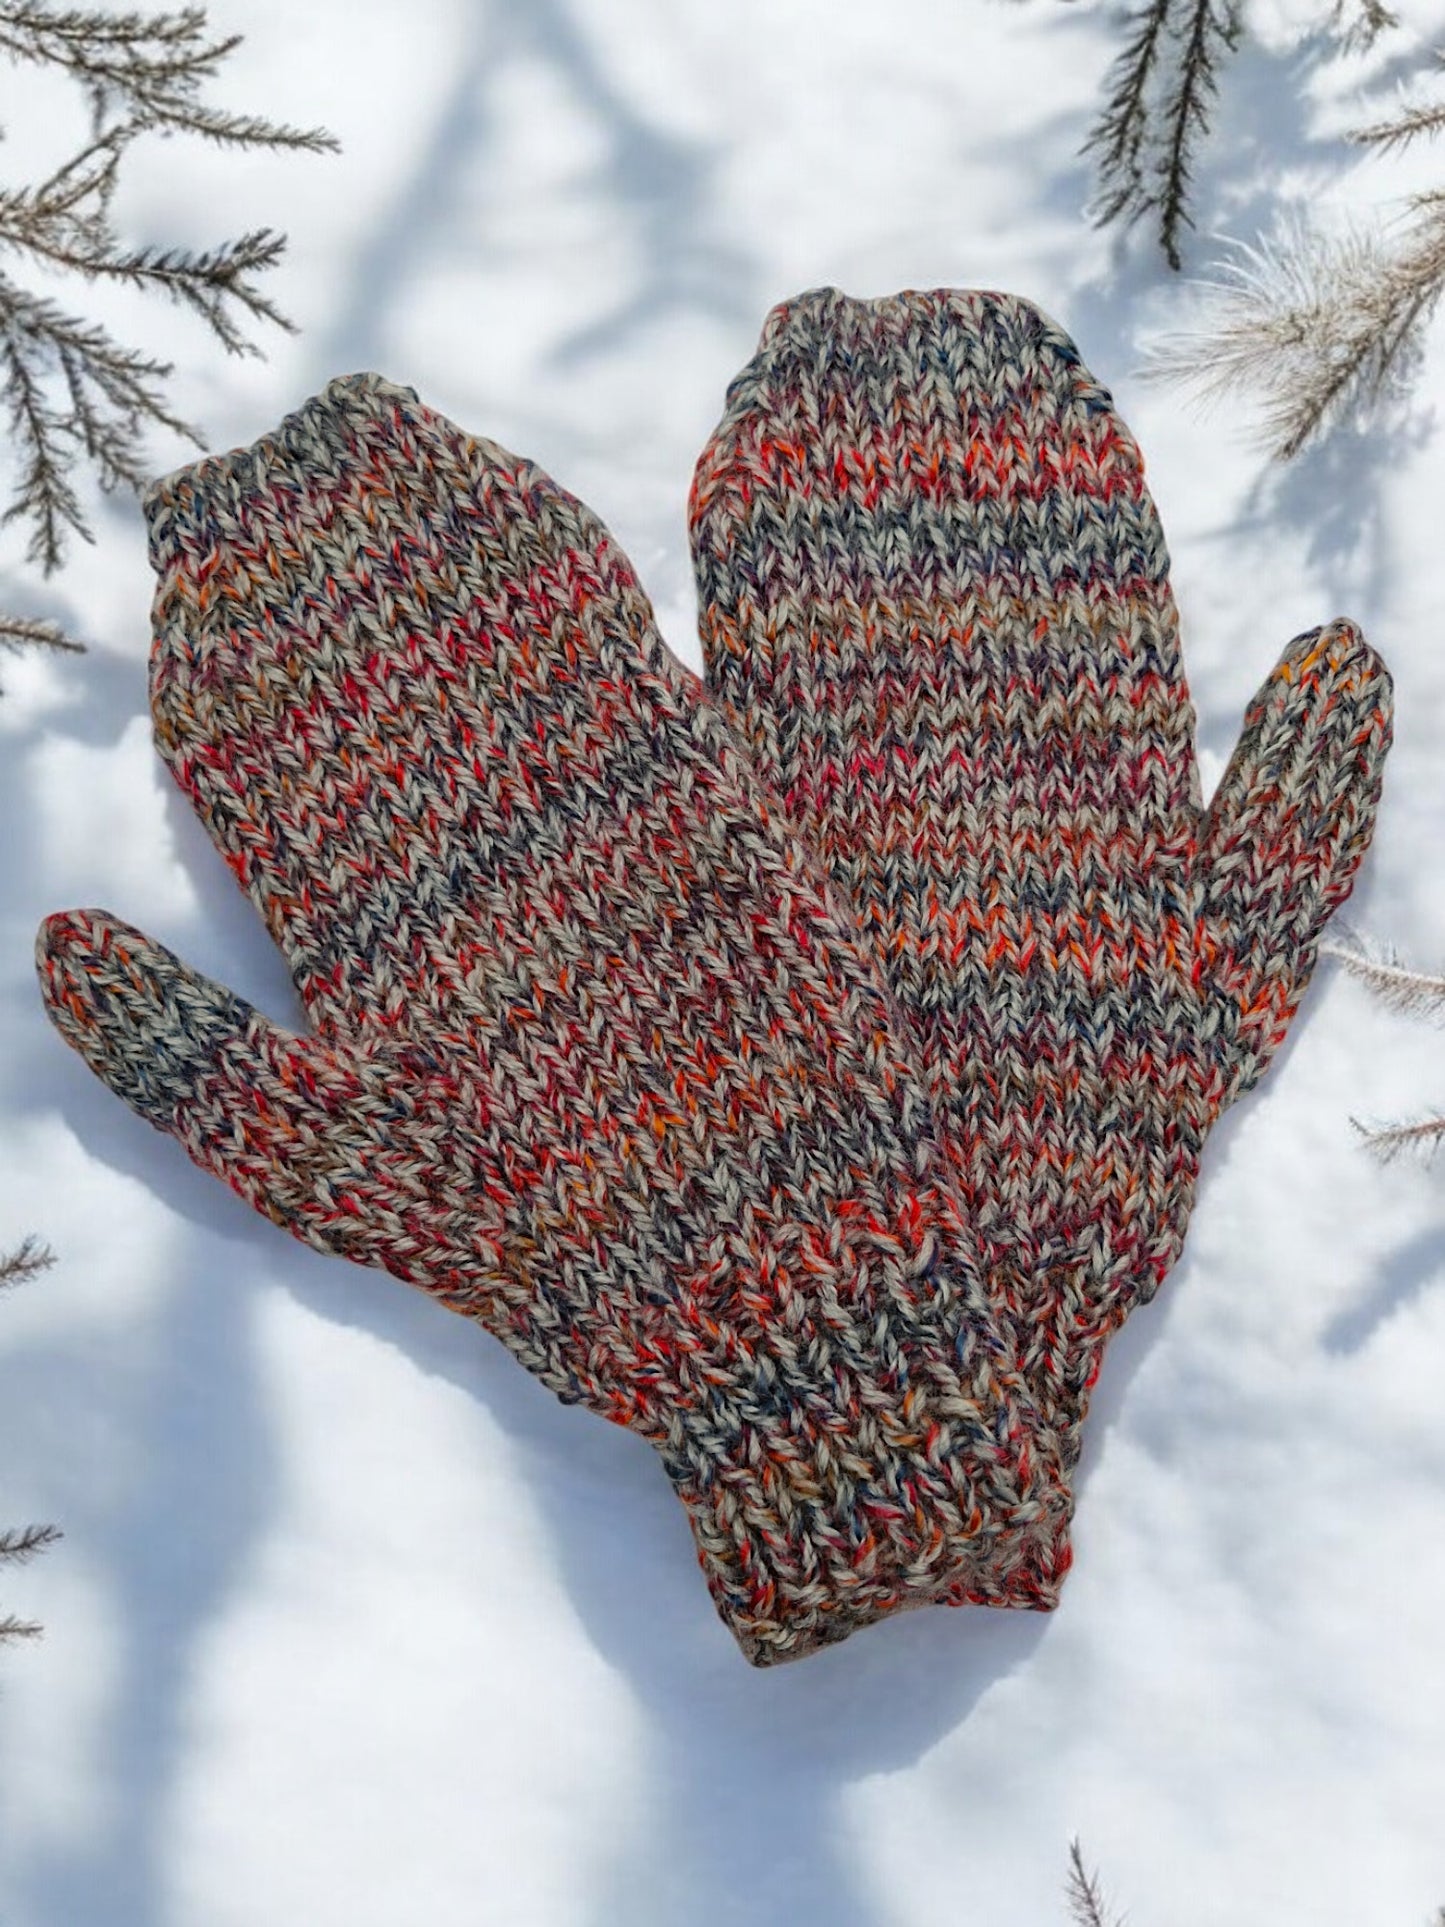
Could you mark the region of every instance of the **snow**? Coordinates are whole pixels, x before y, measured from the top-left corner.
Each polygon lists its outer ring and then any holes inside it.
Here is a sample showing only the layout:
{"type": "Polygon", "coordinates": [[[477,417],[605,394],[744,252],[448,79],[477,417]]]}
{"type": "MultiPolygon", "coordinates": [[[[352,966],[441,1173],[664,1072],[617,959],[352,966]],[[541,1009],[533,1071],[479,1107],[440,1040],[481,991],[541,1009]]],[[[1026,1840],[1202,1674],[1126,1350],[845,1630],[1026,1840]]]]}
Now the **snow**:
{"type": "MultiPolygon", "coordinates": [[[[116,1104],[48,1030],[32,984],[31,933],[50,909],[105,903],[287,1022],[298,1010],[278,956],[149,750],[144,692],[149,579],[135,506],[112,502],[63,577],[27,595],[87,636],[87,657],[0,664],[0,1245],[40,1234],[60,1263],[0,1306],[0,1517],[60,1522],[63,1544],[4,1582],[0,1608],[45,1620],[45,1640],[0,1657],[0,1916],[12,1927],[338,1927],[786,1922],[882,1927],[933,1919],[1016,1927],[1062,1920],[1066,1847],[1076,1832],[1135,1927],[1423,1927],[1445,1898],[1445,1423],[1445,1229],[1438,1168],[1371,1163],[1349,1121],[1418,1115],[1445,1098],[1445,1043],[1324,965],[1282,1059],[1211,1140],[1186,1259],[1110,1351],[1090,1424],[1073,1574],[1057,1615],[913,1614],[779,1673],[750,1672],[710,1610],[681,1511],[641,1442],[552,1401],[482,1334],[386,1278],[325,1261],[282,1237],[116,1104]]],[[[340,159],[246,158],[161,145],[135,161],[124,210],[136,235],[206,240],[272,220],[292,237],[270,291],[303,326],[260,361],[224,361],[181,316],[106,309],[178,362],[176,398],[221,447],[252,438],[335,372],[371,365],[542,464],[601,511],[645,575],[672,647],[697,664],[683,509],[692,463],[772,301],[824,280],[862,294],[954,282],[1026,292],[1071,328],[1142,442],[1172,549],[1207,782],[1218,778],[1246,700],[1293,632],[1350,612],[1390,660],[1400,713],[1378,837],[1349,919],[1425,965],[1445,958],[1445,781],[1441,774],[1445,335],[1436,327],[1410,409],[1265,476],[1239,408],[1204,415],[1139,373],[1150,331],[1179,321],[1184,298],[1146,243],[1089,227],[1081,147],[1116,37],[1104,10],[1056,4],[707,0],[228,0],[212,17],[245,32],[226,98],[341,135],[340,159]]],[[[1231,82],[1201,180],[1201,231],[1251,236],[1283,196],[1363,211],[1404,178],[1329,143],[1360,82],[1300,56],[1288,30],[1321,9],[1276,5],[1231,82]]],[[[1443,8],[1420,0],[1410,29],[1438,39],[1443,8]]]]}

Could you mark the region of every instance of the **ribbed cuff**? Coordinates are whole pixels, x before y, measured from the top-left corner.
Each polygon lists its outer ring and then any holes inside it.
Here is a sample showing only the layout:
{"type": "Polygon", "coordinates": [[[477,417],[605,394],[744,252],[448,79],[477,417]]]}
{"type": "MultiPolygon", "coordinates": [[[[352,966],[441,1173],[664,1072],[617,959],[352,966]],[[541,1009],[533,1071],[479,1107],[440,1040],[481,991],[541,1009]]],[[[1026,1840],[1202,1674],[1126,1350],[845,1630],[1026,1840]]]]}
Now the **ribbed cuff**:
{"type": "Polygon", "coordinates": [[[692,1526],[700,1564],[720,1616],[751,1664],[762,1667],[804,1656],[892,1614],[929,1605],[982,1605],[1050,1611],[1072,1559],[1069,1539],[1073,1498],[1043,1438],[1025,1447],[1015,1427],[961,1398],[934,1398],[924,1393],[890,1413],[848,1411],[833,1428],[780,1403],[722,1438],[697,1408],[674,1413],[667,1439],[653,1437],[692,1526]]]}

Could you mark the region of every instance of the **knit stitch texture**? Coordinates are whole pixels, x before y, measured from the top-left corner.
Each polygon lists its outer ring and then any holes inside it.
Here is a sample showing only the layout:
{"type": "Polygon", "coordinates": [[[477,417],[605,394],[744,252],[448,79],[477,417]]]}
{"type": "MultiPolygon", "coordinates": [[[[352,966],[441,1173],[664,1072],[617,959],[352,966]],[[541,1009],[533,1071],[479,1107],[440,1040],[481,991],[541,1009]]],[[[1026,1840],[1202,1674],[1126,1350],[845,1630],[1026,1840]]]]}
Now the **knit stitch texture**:
{"type": "Polygon", "coordinates": [[[933,1118],[876,970],[798,836],[760,784],[720,712],[659,644],[648,603],[602,525],[540,470],[433,414],[410,391],[361,375],[335,383],[253,448],[204,461],[163,483],[147,502],[157,590],[150,688],[159,750],[287,958],[313,1033],[294,1036],[105,911],[77,911],[46,922],[37,954],[47,1010],[62,1034],[127,1102],[279,1224],[318,1249],[384,1268],[483,1323],[559,1396],[632,1428],[655,1445],[688,1512],[716,1606],[752,1661],[790,1658],[899,1608],[935,1601],[1051,1604],[1067,1557],[1057,1448],[1019,1377],[935,1151],[933,1118]]]}
{"type": "Polygon", "coordinates": [[[1352,623],[1341,620],[1292,640],[1249,709],[1236,753],[1208,810],[1203,812],[1167,553],[1134,440],[1067,335],[1027,302],[1004,294],[942,290],[864,302],[824,288],[775,308],[697,467],[689,513],[709,681],[849,903],[908,1020],[953,1170],[1033,1389],[1059,1424],[1071,1464],[1105,1340],[1135,1305],[1151,1297],[1181,1251],[1205,1135],[1228,1102],[1255,1083],[1281,1040],[1312,971],[1321,927],[1347,893],[1371,835],[1391,726],[1391,679],[1352,623]]]}

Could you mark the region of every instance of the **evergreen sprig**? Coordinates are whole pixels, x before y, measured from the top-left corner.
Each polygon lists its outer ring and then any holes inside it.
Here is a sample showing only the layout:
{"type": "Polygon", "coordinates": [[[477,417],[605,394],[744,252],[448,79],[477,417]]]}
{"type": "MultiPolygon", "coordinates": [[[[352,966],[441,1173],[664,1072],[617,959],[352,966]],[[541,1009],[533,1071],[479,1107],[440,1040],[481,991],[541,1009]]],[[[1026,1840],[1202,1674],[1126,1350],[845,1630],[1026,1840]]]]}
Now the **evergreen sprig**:
{"type": "Polygon", "coordinates": [[[31,646],[70,653],[83,653],[83,646],[69,637],[53,622],[0,614],[0,647],[15,649],[31,646]]]}
{"type": "Polygon", "coordinates": [[[1368,51],[1382,33],[1399,25],[1399,17],[1380,0],[1335,0],[1330,19],[1330,29],[1344,50],[1354,52],[1368,51]]]}
{"type": "Polygon", "coordinates": [[[1304,221],[1281,221],[1274,234],[1253,246],[1237,246],[1213,276],[1194,283],[1195,319],[1150,344],[1144,372],[1178,381],[1209,401],[1250,392],[1258,407],[1258,438],[1273,460],[1287,461],[1338,424],[1403,391],[1420,350],[1423,325],[1445,289],[1445,192],[1416,195],[1402,221],[1378,233],[1354,229],[1333,236],[1304,221]]]}
{"type": "MultiPolygon", "coordinates": [[[[0,1566],[22,1564],[54,1544],[61,1536],[60,1530],[52,1525],[31,1524],[21,1528],[0,1529],[0,1566]]],[[[53,1264],[53,1253],[28,1237],[15,1251],[0,1256],[0,1289],[11,1287],[34,1277],[53,1264]]],[[[7,1614],[0,1622],[0,1644],[37,1637],[41,1631],[40,1624],[7,1614]]]]}
{"type": "MultiPolygon", "coordinates": [[[[1347,138],[1356,145],[1369,146],[1381,152],[1399,151],[1419,137],[1433,135],[1445,128],[1445,101],[1403,107],[1392,117],[1350,131],[1347,138]]],[[[1435,65],[1444,64],[1438,54],[1435,58],[1435,65]]]]}
{"type": "Polygon", "coordinates": [[[189,136],[246,149],[333,151],[338,143],[322,129],[298,127],[207,105],[201,93],[240,42],[240,35],[211,35],[204,8],[154,13],[54,9],[26,0],[0,0],[0,58],[61,73],[82,89],[90,112],[90,133],[83,146],[43,179],[0,194],[0,390],[11,436],[15,476],[0,522],[29,526],[28,558],[48,575],[61,565],[70,536],[91,537],[75,475],[85,468],[105,491],[142,486],[145,477],[144,435],[159,426],[199,444],[202,437],[165,400],[173,364],[143,352],[24,282],[24,266],[81,281],[128,286],[186,306],[231,355],[258,353],[247,330],[258,322],[289,330],[292,324],[257,283],[281,258],[286,237],[266,227],[202,249],[127,245],[114,225],[113,206],[121,162],[142,135],[189,136]]]}
{"type": "MultiPolygon", "coordinates": [[[[1436,1022],[1445,1022],[1445,975],[1432,975],[1408,968],[1392,953],[1355,938],[1326,942],[1321,949],[1338,960],[1346,972],[1364,984],[1386,1006],[1403,1014],[1421,1016],[1436,1022]]],[[[1445,1115],[1434,1114],[1385,1126],[1367,1126],[1353,1119],[1368,1149],[1386,1163],[1405,1153],[1429,1158],[1445,1138],[1445,1115]]]]}
{"type": "Polygon", "coordinates": [[[1110,1921],[1097,1875],[1089,1872],[1085,1865],[1080,1842],[1077,1838],[1070,1842],[1069,1859],[1069,1873],[1065,1891],[1071,1921],[1075,1927],[1122,1927],[1122,1916],[1110,1921]]]}
{"type": "MultiPolygon", "coordinates": [[[[335,140],[321,129],[299,129],[260,117],[230,113],[205,105],[199,92],[243,41],[240,33],[211,38],[205,8],[191,7],[171,12],[115,14],[91,9],[55,9],[18,0],[0,0],[0,51],[14,62],[62,70],[84,90],[97,126],[112,122],[95,145],[111,145],[152,129],[171,129],[231,145],[316,151],[335,149],[335,140]]],[[[84,154],[67,163],[67,170],[85,164],[84,154]]]]}
{"type": "Polygon", "coordinates": [[[16,1250],[0,1256],[0,1289],[25,1282],[51,1267],[55,1260],[52,1252],[32,1238],[26,1238],[16,1250]]]}
{"type": "MultiPolygon", "coordinates": [[[[1190,385],[1206,399],[1251,394],[1259,410],[1259,437],[1271,458],[1285,462],[1347,420],[1357,420],[1407,387],[1419,358],[1425,328],[1445,292],[1445,193],[1445,187],[1411,194],[1391,220],[1334,233],[1307,216],[1285,217],[1253,244],[1236,245],[1219,266],[1194,284],[1194,318],[1150,347],[1146,370],[1190,385]]],[[[1240,43],[1242,0],[1145,0],[1126,15],[1125,42],[1114,63],[1103,108],[1085,146],[1097,159],[1096,218],[1102,223],[1151,216],[1170,267],[1180,267],[1183,236],[1192,225],[1190,198],[1196,154],[1208,131],[1224,59],[1240,43]]],[[[1346,141],[1375,155],[1390,155],[1445,131],[1445,100],[1411,91],[1388,113],[1349,130],[1346,141]]],[[[1360,51],[1400,24],[1383,0],[1337,0],[1327,28],[1343,51],[1360,51]]],[[[1438,79],[1445,53],[1425,50],[1421,66],[1438,79]]]]}
{"type": "Polygon", "coordinates": [[[1160,244],[1172,269],[1181,267],[1183,232],[1193,226],[1190,196],[1198,145],[1207,130],[1223,60],[1238,47],[1241,31],[1240,0],[1146,0],[1127,16],[1126,43],[1111,67],[1103,109],[1083,150],[1097,157],[1098,191],[1094,214],[1099,224],[1153,217],[1160,244]]]}
{"type": "MultiPolygon", "coordinates": [[[[1069,1846],[1069,1873],[1065,1891],[1072,1927],[1125,1927],[1125,1915],[1116,1915],[1110,1918],[1097,1875],[1089,1873],[1084,1862],[1080,1842],[1076,1838],[1069,1846]]],[[[1445,1906],[1441,1906],[1434,1917],[1431,1927],[1445,1927],[1445,1906]]]]}

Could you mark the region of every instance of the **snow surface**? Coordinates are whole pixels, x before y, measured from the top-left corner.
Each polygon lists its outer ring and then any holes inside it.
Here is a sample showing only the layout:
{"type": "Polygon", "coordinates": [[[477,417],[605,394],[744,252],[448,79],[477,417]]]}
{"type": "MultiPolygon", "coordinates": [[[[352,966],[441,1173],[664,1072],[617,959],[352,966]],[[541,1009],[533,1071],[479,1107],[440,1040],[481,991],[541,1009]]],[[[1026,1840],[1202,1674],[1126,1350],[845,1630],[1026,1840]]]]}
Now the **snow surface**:
{"type": "MultiPolygon", "coordinates": [[[[0,1917],[11,1927],[426,1927],[776,1922],[1034,1927],[1062,1920],[1066,1844],[1076,1832],[1135,1927],[1422,1927],[1445,1897],[1445,1228],[1440,1169],[1372,1164],[1349,1119],[1412,1116],[1445,1099],[1445,1044],[1324,966],[1281,1062],[1212,1140],[1186,1259],[1110,1352],[1091,1423],[1072,1577],[1056,1616],[919,1613],[781,1672],[750,1672],[710,1610],[679,1507],[643,1443],[552,1401],[492,1341],[419,1295],[288,1242],[111,1099],[47,1029],[31,980],[31,931],[49,909],[100,902],[128,916],[284,1020],[298,1014],[280,959],[151,753],[144,700],[149,580],[135,505],[102,504],[96,541],[40,599],[91,641],[86,658],[0,664],[0,1244],[37,1232],[61,1262],[0,1307],[0,1518],[57,1520],[65,1542],[4,1584],[3,1608],[45,1620],[45,1641],[0,1656],[0,1917]]],[[[1088,168],[1077,157],[1117,35],[1097,8],[990,0],[227,0],[212,16],[247,33],[226,97],[342,136],[342,159],[245,158],[164,146],[136,160],[124,208],[135,235],[205,241],[271,219],[292,235],[272,292],[303,326],[260,361],[225,362],[184,318],[111,310],[179,363],[177,395],[220,447],[250,439],[336,372],[374,366],[476,429],[529,453],[596,506],[635,558],[677,653],[697,662],[682,507],[693,461],[772,301],[825,280],[860,294],[956,282],[1024,291],[1070,327],[1141,439],[1173,551],[1207,781],[1218,775],[1246,700],[1289,635],[1340,612],[1360,619],[1395,670],[1400,718],[1378,838],[1350,918],[1424,964],[1445,958],[1445,768],[1443,331],[1437,326],[1411,409],[1267,477],[1231,408],[1206,418],[1136,374],[1149,332],[1179,319],[1181,294],[1151,249],[1087,225],[1088,168]]],[[[1332,146],[1354,86],[1292,42],[1301,0],[1238,65],[1201,178],[1201,227],[1251,237],[1281,199],[1367,207],[1405,176],[1332,146]]],[[[1439,39],[1439,0],[1408,19],[1439,39]]]]}

